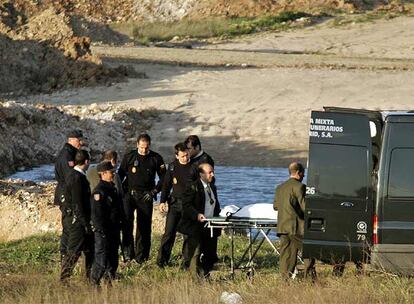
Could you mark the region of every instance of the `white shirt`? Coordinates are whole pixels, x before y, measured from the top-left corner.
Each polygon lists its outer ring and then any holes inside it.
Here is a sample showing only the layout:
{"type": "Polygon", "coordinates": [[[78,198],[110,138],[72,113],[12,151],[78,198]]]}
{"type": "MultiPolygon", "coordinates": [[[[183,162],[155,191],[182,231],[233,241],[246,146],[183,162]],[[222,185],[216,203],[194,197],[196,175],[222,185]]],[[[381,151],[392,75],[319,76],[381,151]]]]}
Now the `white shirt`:
{"type": "Polygon", "coordinates": [[[205,206],[204,215],[206,218],[210,218],[214,216],[214,211],[216,203],[216,200],[213,192],[210,186],[202,180],[200,179],[203,185],[205,194],[205,206]],[[208,188],[210,188],[211,197],[214,202],[213,204],[210,204],[210,197],[208,192],[208,188]]]}
{"type": "Polygon", "coordinates": [[[75,166],[74,169],[75,170],[82,174],[86,176],[86,174],[82,169],[77,166],[75,166]]]}

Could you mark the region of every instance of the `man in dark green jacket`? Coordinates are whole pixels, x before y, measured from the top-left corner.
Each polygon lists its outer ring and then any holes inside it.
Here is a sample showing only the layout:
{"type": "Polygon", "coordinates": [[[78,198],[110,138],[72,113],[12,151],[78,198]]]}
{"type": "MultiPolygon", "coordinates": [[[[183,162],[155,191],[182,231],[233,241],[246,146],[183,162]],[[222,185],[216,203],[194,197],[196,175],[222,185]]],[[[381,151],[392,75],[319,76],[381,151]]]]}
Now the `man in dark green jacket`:
{"type": "MultiPolygon", "coordinates": [[[[297,262],[297,255],[302,246],[304,231],[304,221],[305,199],[306,187],[302,182],[304,175],[304,168],[302,164],[294,162],[289,165],[289,170],[290,178],[276,188],[274,203],[274,209],[278,211],[277,228],[277,233],[280,239],[280,272],[286,279],[293,276],[297,262]]],[[[314,260],[305,260],[305,276],[312,275],[310,276],[315,277],[314,260]]]]}

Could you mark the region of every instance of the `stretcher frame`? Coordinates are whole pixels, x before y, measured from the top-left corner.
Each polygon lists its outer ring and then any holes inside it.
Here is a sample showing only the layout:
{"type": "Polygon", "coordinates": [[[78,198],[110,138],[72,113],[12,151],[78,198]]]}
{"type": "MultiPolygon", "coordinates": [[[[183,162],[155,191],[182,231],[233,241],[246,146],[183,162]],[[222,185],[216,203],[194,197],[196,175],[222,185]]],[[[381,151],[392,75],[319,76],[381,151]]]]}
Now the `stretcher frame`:
{"type": "Polygon", "coordinates": [[[206,219],[205,227],[210,229],[213,235],[213,228],[221,228],[230,230],[231,248],[231,253],[230,257],[231,261],[231,275],[234,276],[236,269],[248,270],[249,274],[253,274],[254,269],[253,265],[253,261],[255,257],[265,241],[271,246],[276,255],[279,255],[279,251],[269,237],[269,234],[272,229],[277,230],[277,224],[276,220],[268,219],[241,218],[231,217],[223,218],[225,217],[214,217],[206,219]],[[234,252],[234,230],[249,230],[249,243],[238,262],[235,261],[234,252]],[[254,250],[253,247],[257,240],[259,235],[263,236],[254,250]],[[253,237],[252,233],[253,228],[257,230],[253,237]],[[242,265],[245,261],[247,256],[247,264],[242,265]]]}

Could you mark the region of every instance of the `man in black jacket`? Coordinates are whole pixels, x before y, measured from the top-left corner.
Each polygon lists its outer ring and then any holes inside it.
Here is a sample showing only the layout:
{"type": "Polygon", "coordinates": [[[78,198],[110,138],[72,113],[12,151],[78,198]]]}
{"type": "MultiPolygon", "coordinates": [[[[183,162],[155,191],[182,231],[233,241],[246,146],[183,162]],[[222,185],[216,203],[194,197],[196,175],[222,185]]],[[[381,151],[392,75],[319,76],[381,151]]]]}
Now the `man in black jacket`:
{"type": "Polygon", "coordinates": [[[186,138],[185,143],[189,151],[191,160],[190,159],[190,163],[194,165],[197,169],[200,164],[204,163],[208,163],[209,164],[214,168],[214,162],[210,155],[203,151],[201,147],[201,143],[199,137],[196,135],[191,135],[186,138]]]}
{"type": "Polygon", "coordinates": [[[125,186],[125,198],[123,204],[126,220],[123,229],[122,244],[126,260],[130,260],[135,259],[139,264],[149,259],[151,243],[151,234],[153,207],[153,201],[157,194],[161,189],[166,169],[163,159],[160,154],[150,150],[151,139],[148,134],[140,134],[137,140],[137,148],[131,151],[125,155],[121,163],[118,173],[121,180],[125,186]],[[135,249],[134,246],[133,228],[135,218],[134,214],[136,209],[137,215],[135,249]],[[157,184],[155,183],[156,173],[160,179],[157,184]]]}
{"type": "Polygon", "coordinates": [[[88,169],[90,157],[88,152],[84,150],[80,150],[76,153],[74,162],[75,166],[69,173],[66,178],[65,192],[64,193],[65,199],[63,203],[66,209],[71,211],[71,221],[68,226],[68,243],[67,252],[62,261],[60,278],[62,281],[70,277],[75,266],[82,252],[84,253],[85,259],[85,266],[87,278],[89,278],[93,259],[93,237],[90,224],[90,192],[89,183],[86,178],[85,172],[88,169]]]}
{"type": "MultiPolygon", "coordinates": [[[[197,170],[190,163],[189,153],[185,144],[183,143],[179,143],[175,145],[175,152],[176,160],[169,165],[164,180],[160,202],[160,209],[162,213],[168,211],[166,222],[165,231],[162,238],[157,260],[157,264],[159,267],[163,267],[168,264],[172,249],[175,241],[177,230],[177,226],[181,218],[182,212],[182,196],[186,188],[197,179],[198,175],[197,170]]],[[[188,255],[183,251],[184,258],[183,267],[187,267],[189,263],[188,255]]]]}
{"type": "Polygon", "coordinates": [[[204,163],[199,166],[199,179],[188,187],[183,196],[183,215],[178,227],[178,231],[187,235],[186,244],[187,250],[191,258],[190,270],[194,276],[201,277],[207,277],[215,262],[217,262],[216,254],[217,248],[217,238],[220,234],[220,230],[216,229],[213,232],[213,236],[211,236],[210,230],[204,227],[204,221],[208,218],[218,216],[220,212],[220,205],[218,200],[216,186],[212,183],[214,176],[214,169],[210,164],[204,163]]]}
{"type": "Polygon", "coordinates": [[[82,145],[82,141],[83,135],[81,130],[73,130],[67,134],[68,139],[56,158],[55,169],[55,178],[57,181],[54,198],[54,204],[59,205],[62,215],[62,231],[60,247],[61,257],[61,262],[67,253],[68,248],[68,228],[72,220],[71,210],[66,208],[65,203],[65,191],[66,179],[68,175],[72,170],[75,165],[75,155],[82,145]]]}
{"type": "Polygon", "coordinates": [[[115,169],[110,161],[99,163],[97,169],[101,179],[93,192],[91,199],[91,215],[95,244],[95,250],[94,261],[91,273],[91,279],[94,284],[99,285],[101,278],[105,276],[109,281],[115,278],[119,260],[119,256],[118,252],[120,240],[121,218],[122,210],[120,198],[113,181],[114,173],[115,169]]]}

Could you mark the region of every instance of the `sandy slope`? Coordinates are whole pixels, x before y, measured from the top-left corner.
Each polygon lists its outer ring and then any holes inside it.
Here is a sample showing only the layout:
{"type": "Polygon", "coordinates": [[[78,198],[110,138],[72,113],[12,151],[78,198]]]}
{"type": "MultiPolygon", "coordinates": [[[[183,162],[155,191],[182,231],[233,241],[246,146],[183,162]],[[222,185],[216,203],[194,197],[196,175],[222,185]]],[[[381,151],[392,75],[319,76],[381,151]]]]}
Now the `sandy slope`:
{"type": "Polygon", "coordinates": [[[352,57],[365,56],[380,58],[414,58],[414,17],[399,17],[397,18],[388,20],[384,19],[366,23],[351,23],[343,26],[333,27],[331,22],[322,23],[322,24],[302,29],[276,33],[264,33],[244,38],[233,42],[221,43],[200,47],[206,49],[241,50],[304,53],[334,54],[352,57]]]}
{"type": "MultiPolygon", "coordinates": [[[[311,109],[320,110],[324,105],[376,109],[404,109],[413,108],[414,72],[411,68],[405,72],[402,67],[393,71],[392,61],[380,57],[404,58],[397,63],[401,66],[412,64],[414,39],[413,34],[414,19],[405,17],[376,23],[337,28],[322,27],[279,34],[264,34],[217,46],[214,48],[265,51],[257,55],[268,53],[268,49],[306,52],[333,53],[327,57],[338,63],[334,69],[322,68],[318,65],[307,65],[306,60],[323,62],[323,55],[309,55],[295,58],[297,64],[292,67],[276,63],[292,59],[288,57],[270,57],[268,68],[235,69],[231,68],[147,64],[142,64],[142,53],[132,54],[136,68],[148,75],[148,79],[132,79],[127,83],[119,84],[109,87],[80,89],[36,97],[36,99],[55,103],[84,104],[106,102],[126,103],[141,109],[152,107],[158,110],[158,118],[150,131],[154,139],[154,148],[161,151],[168,160],[172,154],[172,146],[189,134],[201,135],[205,149],[222,165],[275,166],[284,165],[291,159],[306,158],[308,123],[311,109]],[[360,56],[378,57],[379,62],[392,63],[388,69],[379,69],[372,67],[368,70],[347,66],[347,60],[363,65],[368,61],[360,56]],[[344,59],[344,55],[356,58],[344,59]]],[[[168,61],[169,53],[173,64],[177,59],[177,50],[154,50],[154,61],[168,61]]],[[[179,61],[185,62],[197,61],[197,51],[183,54],[179,61]]],[[[213,53],[217,60],[231,52],[213,53]]],[[[238,61],[243,63],[243,51],[235,55],[238,61]]],[[[202,65],[207,55],[203,53],[202,65]]],[[[255,60],[253,55],[249,60],[255,60]]]]}

